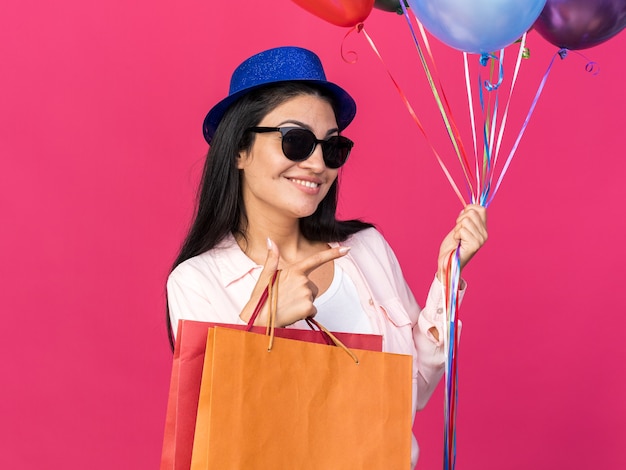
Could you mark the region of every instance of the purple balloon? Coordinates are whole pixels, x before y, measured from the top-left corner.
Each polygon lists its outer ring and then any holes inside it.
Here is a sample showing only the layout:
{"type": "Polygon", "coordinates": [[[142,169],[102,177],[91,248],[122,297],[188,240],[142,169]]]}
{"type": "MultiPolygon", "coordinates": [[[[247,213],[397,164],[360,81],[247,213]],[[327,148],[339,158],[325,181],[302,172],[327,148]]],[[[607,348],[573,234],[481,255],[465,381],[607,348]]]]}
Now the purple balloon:
{"type": "Polygon", "coordinates": [[[534,29],[549,42],[559,47],[573,50],[593,47],[613,37],[626,27],[626,0],[547,0],[546,4],[534,25],[534,29]]]}

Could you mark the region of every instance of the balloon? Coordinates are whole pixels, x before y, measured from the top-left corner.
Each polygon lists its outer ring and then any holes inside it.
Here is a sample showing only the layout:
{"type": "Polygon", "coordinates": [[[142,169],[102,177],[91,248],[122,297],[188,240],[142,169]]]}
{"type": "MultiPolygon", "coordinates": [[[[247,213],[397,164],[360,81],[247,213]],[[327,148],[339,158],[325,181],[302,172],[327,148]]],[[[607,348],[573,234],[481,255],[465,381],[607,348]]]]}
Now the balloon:
{"type": "Polygon", "coordinates": [[[573,50],[588,48],[599,44],[613,37],[626,27],[626,0],[547,0],[546,5],[534,25],[534,29],[545,39],[556,46],[573,50]]]}
{"type": "Polygon", "coordinates": [[[499,50],[511,44],[521,37],[532,25],[545,6],[546,0],[407,0],[415,15],[428,31],[441,41],[452,47],[466,52],[477,53],[487,53],[499,50]]]}
{"type": "MultiPolygon", "coordinates": [[[[400,4],[400,0],[375,0],[374,4],[374,8],[384,11],[391,12],[395,12],[400,14],[402,13],[402,9],[400,4]]],[[[406,0],[405,1],[405,6],[408,6],[406,0]]]]}
{"type": "Polygon", "coordinates": [[[292,0],[298,5],[313,14],[335,25],[343,27],[352,27],[362,22],[369,16],[374,4],[374,0],[292,0]]]}

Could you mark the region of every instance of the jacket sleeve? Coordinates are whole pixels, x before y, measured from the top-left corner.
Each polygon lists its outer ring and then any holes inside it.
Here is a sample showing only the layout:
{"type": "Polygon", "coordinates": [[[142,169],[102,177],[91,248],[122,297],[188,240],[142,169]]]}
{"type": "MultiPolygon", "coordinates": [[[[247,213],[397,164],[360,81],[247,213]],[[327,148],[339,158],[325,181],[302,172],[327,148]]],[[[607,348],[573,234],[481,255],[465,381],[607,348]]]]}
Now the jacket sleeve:
{"type": "Polygon", "coordinates": [[[205,321],[206,315],[213,308],[209,299],[204,296],[199,286],[197,286],[194,277],[188,274],[185,269],[177,269],[169,275],[167,282],[167,299],[169,314],[175,338],[179,320],[184,319],[200,321],[205,321]]]}
{"type": "Polygon", "coordinates": [[[203,270],[191,264],[183,263],[176,268],[170,275],[167,282],[167,297],[169,314],[175,336],[179,319],[221,323],[245,324],[238,316],[240,309],[239,305],[234,305],[226,299],[226,294],[222,295],[224,288],[218,285],[218,281],[209,275],[203,270]]]}
{"type": "MultiPolygon", "coordinates": [[[[445,363],[445,353],[443,340],[445,316],[443,297],[443,286],[435,277],[430,287],[424,308],[420,308],[415,299],[413,294],[404,277],[399,263],[392,249],[387,245],[388,254],[391,264],[391,269],[397,289],[398,296],[409,315],[412,324],[413,336],[417,357],[417,410],[422,409],[427,403],[444,373],[445,363]],[[433,327],[436,331],[436,336],[432,332],[433,327]]],[[[464,292],[460,291],[459,304],[464,292]]]]}

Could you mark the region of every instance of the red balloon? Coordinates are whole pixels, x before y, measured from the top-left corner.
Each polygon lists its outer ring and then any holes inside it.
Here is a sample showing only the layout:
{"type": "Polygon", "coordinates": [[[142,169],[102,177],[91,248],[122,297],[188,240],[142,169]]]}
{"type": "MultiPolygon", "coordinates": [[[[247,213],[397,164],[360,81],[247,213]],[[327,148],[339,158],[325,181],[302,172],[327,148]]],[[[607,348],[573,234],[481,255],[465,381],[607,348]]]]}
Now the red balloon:
{"type": "Polygon", "coordinates": [[[373,8],[374,0],[292,0],[298,5],[313,14],[335,25],[343,27],[352,27],[364,21],[369,15],[373,8]]]}

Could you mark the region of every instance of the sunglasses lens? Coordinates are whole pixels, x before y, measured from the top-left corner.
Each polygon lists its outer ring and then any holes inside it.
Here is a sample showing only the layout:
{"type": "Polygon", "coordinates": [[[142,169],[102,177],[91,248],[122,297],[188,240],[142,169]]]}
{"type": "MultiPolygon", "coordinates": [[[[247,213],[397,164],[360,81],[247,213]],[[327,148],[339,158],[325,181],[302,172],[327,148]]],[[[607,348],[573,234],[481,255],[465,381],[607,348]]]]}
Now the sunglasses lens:
{"type": "Polygon", "coordinates": [[[341,167],[347,160],[354,142],[343,136],[334,136],[325,141],[322,145],[324,160],[327,167],[335,169],[341,167]]]}
{"type": "MultiPolygon", "coordinates": [[[[313,152],[318,141],[313,133],[306,129],[291,129],[283,135],[282,144],[283,152],[287,158],[293,161],[298,162],[306,160],[313,152]]],[[[327,167],[334,169],[341,167],[347,160],[353,145],[351,140],[343,136],[334,136],[321,143],[322,147],[324,161],[327,167]]]]}
{"type": "Polygon", "coordinates": [[[312,151],[316,143],[314,134],[306,129],[291,129],[283,135],[282,144],[283,151],[286,157],[293,161],[299,162],[308,158],[312,151]]]}

